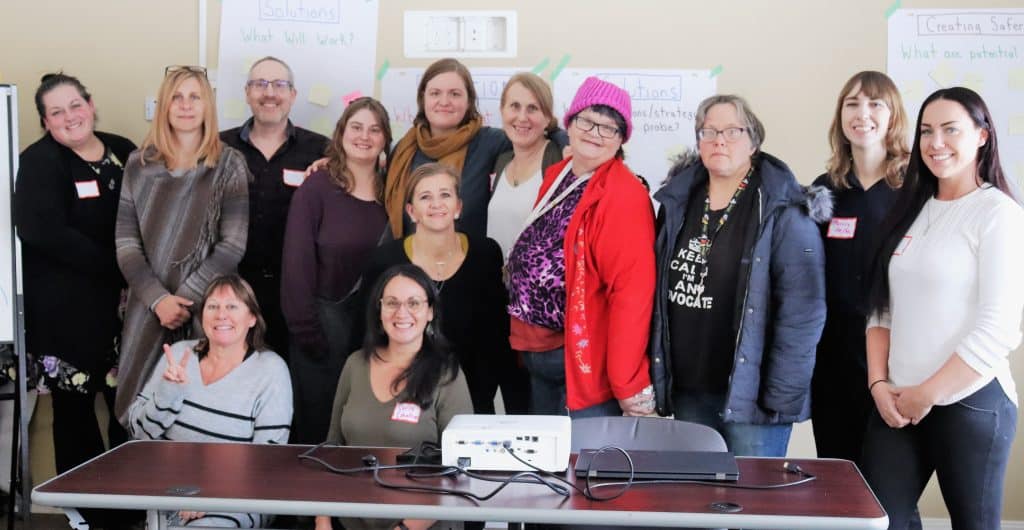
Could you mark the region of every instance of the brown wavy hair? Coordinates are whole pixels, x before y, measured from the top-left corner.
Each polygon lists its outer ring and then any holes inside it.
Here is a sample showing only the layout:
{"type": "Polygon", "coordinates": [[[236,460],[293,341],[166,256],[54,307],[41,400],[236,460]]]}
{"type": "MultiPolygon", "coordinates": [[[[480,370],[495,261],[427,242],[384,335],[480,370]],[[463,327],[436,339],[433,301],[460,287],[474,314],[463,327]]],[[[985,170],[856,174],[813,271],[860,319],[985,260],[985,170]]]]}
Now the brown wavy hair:
{"type": "MultiPolygon", "coordinates": [[[[354,187],[353,177],[347,167],[347,160],[343,144],[344,133],[348,123],[355,114],[361,110],[366,109],[375,115],[384,137],[383,152],[385,156],[392,143],[392,133],[388,112],[380,102],[370,97],[362,97],[353,101],[346,107],[337,123],[330,142],[326,149],[325,155],[328,159],[326,167],[332,181],[347,192],[351,192],[354,187]]],[[[375,174],[375,195],[379,201],[383,202],[384,184],[387,168],[386,164],[377,167],[375,174]]]]}
{"type": "Polygon", "coordinates": [[[879,99],[885,102],[891,112],[889,127],[885,139],[886,157],[884,165],[886,183],[893,189],[901,187],[903,180],[903,176],[909,159],[910,151],[907,141],[908,119],[899,91],[892,80],[883,73],[875,71],[862,71],[850,78],[843,87],[839,94],[829,134],[829,140],[832,152],[827,164],[827,171],[831,182],[836,189],[845,189],[850,187],[846,179],[853,167],[851,145],[843,132],[841,115],[845,98],[855,89],[870,99],[879,99]]]}

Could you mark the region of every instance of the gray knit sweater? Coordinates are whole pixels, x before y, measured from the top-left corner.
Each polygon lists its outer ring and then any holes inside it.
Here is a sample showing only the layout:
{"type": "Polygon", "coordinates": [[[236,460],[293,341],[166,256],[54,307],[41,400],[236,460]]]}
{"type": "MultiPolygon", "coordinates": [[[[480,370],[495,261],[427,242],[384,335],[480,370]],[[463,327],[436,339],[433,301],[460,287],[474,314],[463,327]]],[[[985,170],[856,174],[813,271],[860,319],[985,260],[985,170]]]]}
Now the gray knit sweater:
{"type": "Polygon", "coordinates": [[[117,261],[130,289],[121,343],[115,414],[124,425],[129,407],[161,355],[162,344],[182,336],[171,337],[150,308],[166,294],[176,294],[198,303],[208,283],[217,275],[233,272],[245,251],[248,224],[248,170],[243,156],[231,147],[224,147],[215,167],[207,168],[202,164],[179,175],[172,174],[161,162],[141,163],[140,151],[134,151],[126,164],[115,230],[117,261]]]}

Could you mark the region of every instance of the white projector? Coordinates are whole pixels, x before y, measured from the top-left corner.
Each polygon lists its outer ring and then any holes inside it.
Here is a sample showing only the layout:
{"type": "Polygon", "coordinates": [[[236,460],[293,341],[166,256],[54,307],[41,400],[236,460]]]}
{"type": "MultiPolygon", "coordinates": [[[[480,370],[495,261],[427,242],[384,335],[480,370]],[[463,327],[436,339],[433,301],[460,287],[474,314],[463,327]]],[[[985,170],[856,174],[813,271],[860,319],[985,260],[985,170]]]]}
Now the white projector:
{"type": "Polygon", "coordinates": [[[569,416],[519,415],[477,415],[461,414],[453,417],[442,434],[442,464],[452,466],[461,466],[473,470],[496,471],[532,471],[533,469],[509,454],[509,448],[520,458],[543,470],[551,472],[562,472],[567,470],[571,447],[571,422],[569,416]]]}

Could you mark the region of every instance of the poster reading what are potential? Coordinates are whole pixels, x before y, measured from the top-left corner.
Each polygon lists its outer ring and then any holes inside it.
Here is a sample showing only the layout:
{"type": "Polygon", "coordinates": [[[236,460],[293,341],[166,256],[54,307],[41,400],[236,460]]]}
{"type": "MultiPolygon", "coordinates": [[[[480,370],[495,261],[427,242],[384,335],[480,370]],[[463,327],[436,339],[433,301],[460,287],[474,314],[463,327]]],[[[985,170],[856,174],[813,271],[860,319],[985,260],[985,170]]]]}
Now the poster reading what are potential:
{"type": "Polygon", "coordinates": [[[900,89],[911,121],[915,121],[922,101],[936,89],[954,86],[965,86],[979,93],[988,105],[996,125],[1000,156],[1004,170],[1024,189],[1024,9],[997,9],[935,10],[896,10],[888,20],[888,72],[900,89]]]}
{"type": "Polygon", "coordinates": [[[251,115],[245,100],[244,87],[250,66],[258,59],[270,55],[283,59],[293,70],[297,95],[291,114],[294,123],[329,136],[348,101],[361,95],[373,95],[379,6],[377,0],[222,0],[217,83],[217,104],[221,129],[225,129],[242,124],[251,115]]]}

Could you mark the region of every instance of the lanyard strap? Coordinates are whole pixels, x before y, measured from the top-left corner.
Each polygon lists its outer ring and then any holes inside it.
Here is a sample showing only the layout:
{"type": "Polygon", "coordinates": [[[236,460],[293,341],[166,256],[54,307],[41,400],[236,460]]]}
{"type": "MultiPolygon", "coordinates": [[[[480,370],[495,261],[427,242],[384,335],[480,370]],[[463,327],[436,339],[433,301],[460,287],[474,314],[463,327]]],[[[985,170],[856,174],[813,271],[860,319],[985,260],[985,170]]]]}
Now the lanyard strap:
{"type": "Polygon", "coordinates": [[[565,168],[563,169],[527,218],[524,224],[523,229],[529,226],[564,200],[577,188],[589,180],[592,176],[593,172],[580,176],[573,182],[561,193],[557,197],[551,198],[555,191],[560,185],[571,169],[571,164],[567,164],[565,168]]]}
{"type": "Polygon", "coordinates": [[[705,269],[707,257],[710,252],[718,233],[725,224],[731,212],[736,205],[741,194],[748,186],[750,177],[753,171],[753,167],[751,167],[747,174],[743,177],[729,202],[726,207],[724,212],[715,225],[713,232],[709,232],[710,202],[710,181],[708,185],[708,194],[704,202],[703,214],[701,218],[701,234],[699,240],[700,252],[701,256],[705,261],[705,269]]]}

